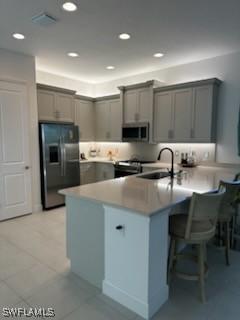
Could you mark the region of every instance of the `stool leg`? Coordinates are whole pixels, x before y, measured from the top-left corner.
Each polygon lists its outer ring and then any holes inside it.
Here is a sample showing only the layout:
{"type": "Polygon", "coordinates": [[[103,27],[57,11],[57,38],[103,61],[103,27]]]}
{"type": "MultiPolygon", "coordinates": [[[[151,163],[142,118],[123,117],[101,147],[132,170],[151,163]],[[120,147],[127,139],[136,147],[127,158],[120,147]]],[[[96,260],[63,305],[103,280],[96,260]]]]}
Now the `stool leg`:
{"type": "Polygon", "coordinates": [[[204,261],[204,245],[203,243],[198,246],[198,257],[199,275],[199,279],[200,293],[201,301],[204,303],[206,301],[205,294],[205,284],[204,277],[205,279],[204,261]]]}
{"type": "Polygon", "coordinates": [[[172,272],[175,256],[175,251],[176,243],[175,239],[171,237],[170,244],[169,255],[168,268],[167,281],[169,285],[170,282],[171,272],[172,272]]]}
{"type": "Polygon", "coordinates": [[[230,243],[230,237],[229,226],[229,222],[226,222],[225,227],[225,249],[226,265],[229,266],[230,264],[229,259],[230,243]]]}

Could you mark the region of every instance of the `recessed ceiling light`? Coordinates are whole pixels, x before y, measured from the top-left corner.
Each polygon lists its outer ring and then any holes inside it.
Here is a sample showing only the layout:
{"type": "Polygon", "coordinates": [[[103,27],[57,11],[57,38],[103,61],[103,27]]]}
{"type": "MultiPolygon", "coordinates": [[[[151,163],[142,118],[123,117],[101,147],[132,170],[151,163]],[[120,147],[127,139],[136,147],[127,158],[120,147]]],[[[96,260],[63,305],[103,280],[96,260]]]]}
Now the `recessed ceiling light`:
{"type": "Polygon", "coordinates": [[[106,69],[110,70],[114,70],[115,68],[116,67],[109,65],[111,66],[107,66],[106,69]]]}
{"type": "Polygon", "coordinates": [[[16,39],[21,40],[22,40],[26,37],[22,34],[18,33],[14,33],[12,36],[16,39]]]}
{"type": "Polygon", "coordinates": [[[127,40],[131,38],[130,34],[124,33],[123,33],[119,35],[119,38],[122,40],[127,40]]]}
{"type": "Polygon", "coordinates": [[[77,5],[75,3],[71,2],[65,2],[64,4],[63,2],[62,8],[66,11],[72,12],[77,10],[77,5]]]}
{"type": "Polygon", "coordinates": [[[160,58],[164,56],[164,54],[162,53],[155,53],[153,56],[156,58],[160,58]]]}
{"type": "Polygon", "coordinates": [[[80,55],[78,53],[74,52],[69,52],[68,55],[70,57],[77,57],[80,55]]]}

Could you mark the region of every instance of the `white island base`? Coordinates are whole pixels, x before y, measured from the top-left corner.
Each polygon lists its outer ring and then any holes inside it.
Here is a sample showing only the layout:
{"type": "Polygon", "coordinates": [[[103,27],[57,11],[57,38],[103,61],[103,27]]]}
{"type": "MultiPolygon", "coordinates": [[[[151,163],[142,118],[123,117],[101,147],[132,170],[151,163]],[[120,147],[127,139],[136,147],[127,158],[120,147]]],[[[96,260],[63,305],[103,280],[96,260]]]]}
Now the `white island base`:
{"type": "Polygon", "coordinates": [[[168,221],[170,209],[161,210],[160,212],[150,216],[141,215],[137,212],[102,204],[98,202],[66,196],[67,212],[67,255],[71,262],[71,270],[78,275],[96,286],[102,289],[103,293],[136,313],[146,319],[150,319],[155,314],[168,298],[167,271],[168,249],[168,221]]]}

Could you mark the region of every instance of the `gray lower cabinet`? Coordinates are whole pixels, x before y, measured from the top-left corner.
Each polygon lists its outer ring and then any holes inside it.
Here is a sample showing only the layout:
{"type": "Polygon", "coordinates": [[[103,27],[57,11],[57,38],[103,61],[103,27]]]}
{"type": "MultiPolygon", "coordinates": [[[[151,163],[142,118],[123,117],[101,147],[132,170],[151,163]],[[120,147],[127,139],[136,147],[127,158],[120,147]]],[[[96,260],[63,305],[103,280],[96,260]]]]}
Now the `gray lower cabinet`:
{"type": "Polygon", "coordinates": [[[106,180],[114,179],[114,165],[110,163],[96,163],[96,182],[98,182],[106,180]]]}
{"type": "Polygon", "coordinates": [[[200,81],[155,89],[154,98],[154,123],[153,138],[154,142],[180,142],[185,143],[204,142],[208,143],[216,141],[217,100],[218,88],[221,82],[217,79],[211,79],[200,81]]]}
{"type": "Polygon", "coordinates": [[[89,162],[83,163],[85,162],[81,163],[80,164],[80,183],[81,185],[93,183],[102,181],[107,180],[114,179],[114,165],[110,163],[99,163],[89,162]]]}
{"type": "Polygon", "coordinates": [[[83,185],[93,183],[97,182],[96,181],[96,172],[95,163],[94,163],[88,162],[90,163],[80,163],[80,184],[83,185]]]}

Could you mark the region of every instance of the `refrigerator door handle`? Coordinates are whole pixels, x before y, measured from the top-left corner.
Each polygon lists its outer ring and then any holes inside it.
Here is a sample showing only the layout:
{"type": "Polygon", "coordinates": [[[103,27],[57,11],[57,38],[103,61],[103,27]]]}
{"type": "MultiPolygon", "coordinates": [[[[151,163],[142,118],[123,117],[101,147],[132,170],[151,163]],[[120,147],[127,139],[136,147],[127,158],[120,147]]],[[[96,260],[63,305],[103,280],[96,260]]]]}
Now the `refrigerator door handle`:
{"type": "Polygon", "coordinates": [[[60,165],[61,169],[61,176],[64,176],[64,149],[62,136],[60,136],[60,146],[61,162],[61,167],[60,165]]]}
{"type": "Polygon", "coordinates": [[[64,138],[63,139],[63,145],[62,143],[63,147],[63,176],[67,175],[66,174],[66,151],[65,147],[64,138]]]}

